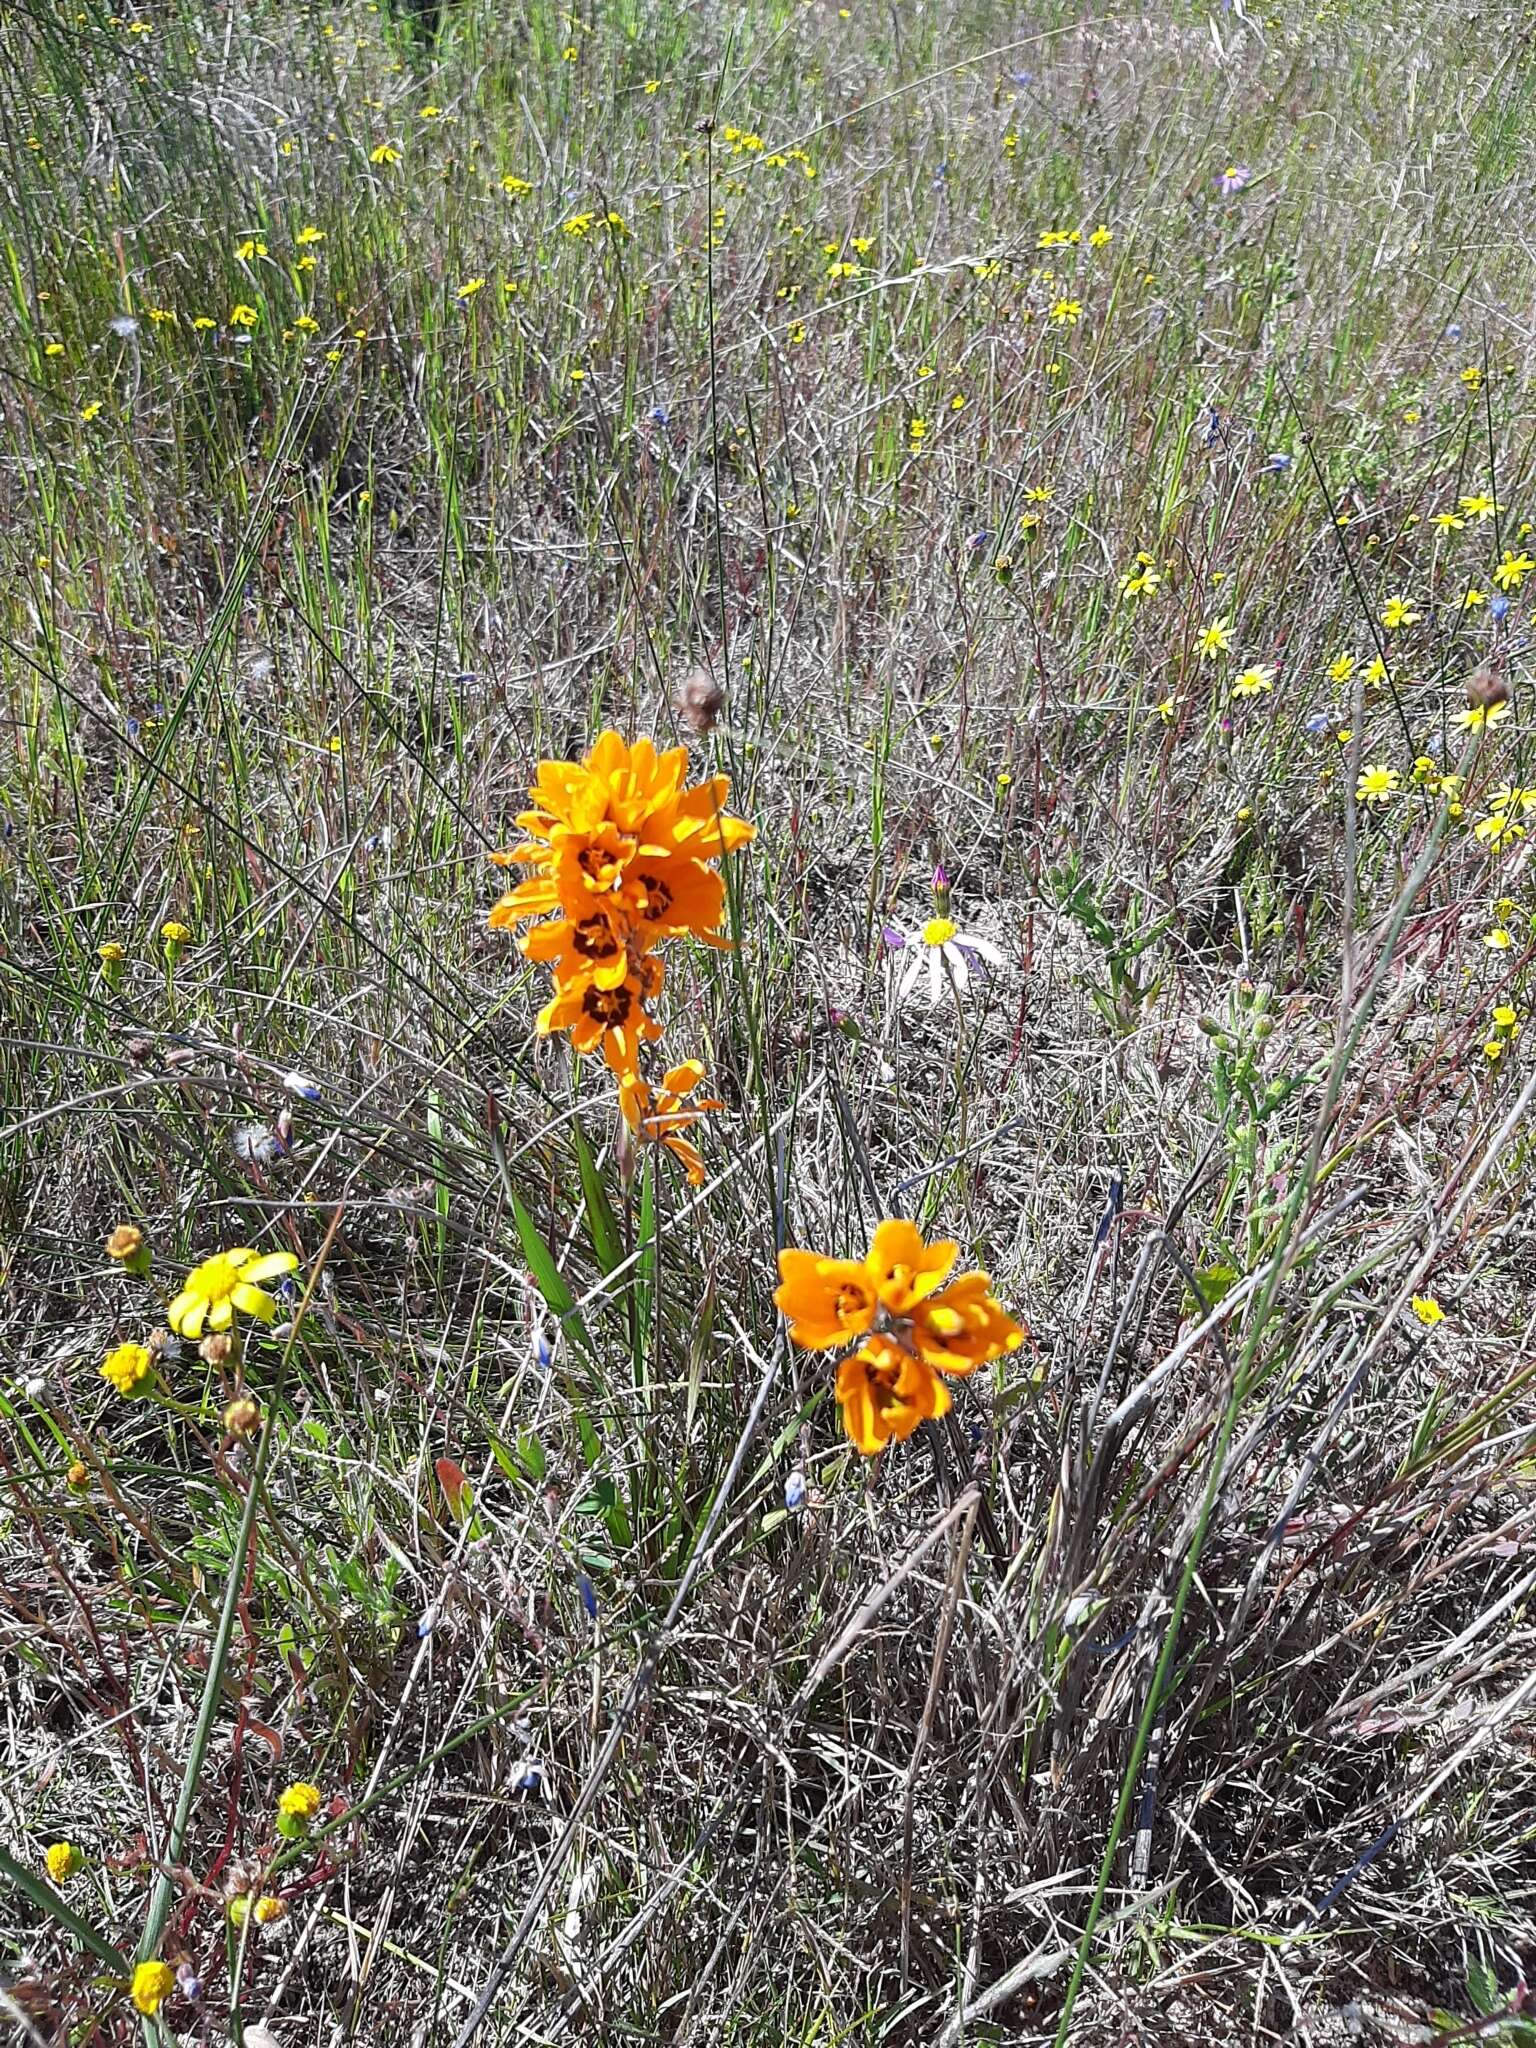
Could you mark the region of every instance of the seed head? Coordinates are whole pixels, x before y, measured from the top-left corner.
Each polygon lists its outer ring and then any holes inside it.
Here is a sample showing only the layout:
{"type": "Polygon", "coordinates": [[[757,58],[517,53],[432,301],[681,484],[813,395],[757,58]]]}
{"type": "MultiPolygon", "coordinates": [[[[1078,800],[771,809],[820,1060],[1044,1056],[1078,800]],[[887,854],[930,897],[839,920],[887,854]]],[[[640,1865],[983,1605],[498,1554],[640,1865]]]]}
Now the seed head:
{"type": "Polygon", "coordinates": [[[677,689],[676,709],[680,718],[699,737],[707,736],[714,728],[724,704],[725,694],[723,688],[703,666],[695,666],[677,689]]]}

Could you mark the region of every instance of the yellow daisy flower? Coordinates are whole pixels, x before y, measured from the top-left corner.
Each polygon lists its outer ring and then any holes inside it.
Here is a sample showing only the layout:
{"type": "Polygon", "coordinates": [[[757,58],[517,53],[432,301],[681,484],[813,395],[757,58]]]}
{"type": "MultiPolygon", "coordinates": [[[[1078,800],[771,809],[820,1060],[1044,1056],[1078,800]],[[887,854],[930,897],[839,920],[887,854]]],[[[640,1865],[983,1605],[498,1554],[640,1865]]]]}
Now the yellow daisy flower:
{"type": "Polygon", "coordinates": [[[260,1255],[253,1248],[241,1247],[218,1253],[197,1265],[188,1275],[182,1290],[169,1305],[168,1320],[172,1329],[185,1338],[197,1340],[206,1328],[216,1331],[231,1328],[237,1312],[267,1322],[275,1321],[279,1305],[260,1283],[296,1270],[299,1262],[294,1254],[286,1251],[260,1255]]]}

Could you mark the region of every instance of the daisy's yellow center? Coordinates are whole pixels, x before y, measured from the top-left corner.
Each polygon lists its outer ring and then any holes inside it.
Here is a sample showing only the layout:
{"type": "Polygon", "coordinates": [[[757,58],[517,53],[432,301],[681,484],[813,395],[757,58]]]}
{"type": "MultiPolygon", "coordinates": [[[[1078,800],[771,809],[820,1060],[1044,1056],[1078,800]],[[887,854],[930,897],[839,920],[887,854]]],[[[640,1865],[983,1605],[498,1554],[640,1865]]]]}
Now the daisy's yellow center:
{"type": "Polygon", "coordinates": [[[922,932],[923,943],[931,947],[941,946],[956,936],[957,926],[947,917],[935,917],[927,921],[922,932]]]}
{"type": "Polygon", "coordinates": [[[240,1269],[226,1256],[221,1254],[201,1263],[188,1278],[188,1290],[213,1303],[231,1296],[240,1281],[240,1269]]]}

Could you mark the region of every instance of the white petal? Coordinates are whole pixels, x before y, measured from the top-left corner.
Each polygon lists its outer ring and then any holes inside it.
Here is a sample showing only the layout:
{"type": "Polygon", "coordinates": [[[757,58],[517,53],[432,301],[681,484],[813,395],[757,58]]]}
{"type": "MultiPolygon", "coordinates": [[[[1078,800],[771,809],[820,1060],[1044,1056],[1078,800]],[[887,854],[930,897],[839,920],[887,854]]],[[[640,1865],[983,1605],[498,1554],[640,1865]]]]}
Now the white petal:
{"type": "Polygon", "coordinates": [[[945,987],[943,968],[942,947],[929,947],[928,951],[929,983],[929,1000],[931,1005],[936,1006],[942,1001],[945,987]]]}
{"type": "Polygon", "coordinates": [[[969,951],[975,953],[992,965],[1001,966],[1006,964],[1006,956],[1000,948],[991,942],[971,934],[960,934],[957,942],[969,951]]]}
{"type": "Polygon", "coordinates": [[[922,971],[923,955],[921,951],[913,951],[903,964],[896,985],[896,1000],[898,1004],[905,1002],[912,992],[922,971]]]}
{"type": "Polygon", "coordinates": [[[955,942],[946,942],[942,949],[957,995],[963,995],[968,989],[970,974],[964,954],[955,942]]]}

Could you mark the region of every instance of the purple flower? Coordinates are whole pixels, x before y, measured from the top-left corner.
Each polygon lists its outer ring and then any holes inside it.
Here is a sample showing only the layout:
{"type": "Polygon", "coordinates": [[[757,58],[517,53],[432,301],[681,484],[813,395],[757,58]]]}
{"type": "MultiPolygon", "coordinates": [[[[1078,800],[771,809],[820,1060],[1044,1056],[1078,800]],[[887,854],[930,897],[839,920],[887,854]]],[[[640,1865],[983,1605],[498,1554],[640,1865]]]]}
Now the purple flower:
{"type": "Polygon", "coordinates": [[[805,1499],[806,1485],[803,1473],[797,1470],[790,1473],[785,1481],[784,1496],[786,1510],[793,1512],[801,1508],[805,1499]]]}
{"type": "Polygon", "coordinates": [[[589,1578],[584,1574],[579,1574],[578,1579],[580,1594],[583,1606],[590,1620],[595,1622],[598,1614],[598,1605],[595,1591],[589,1578]]]}
{"type": "Polygon", "coordinates": [[[985,547],[991,538],[991,531],[984,529],[976,532],[970,537],[969,544],[972,550],[979,551],[985,547]]]}
{"type": "Polygon", "coordinates": [[[1319,712],[1308,717],[1305,723],[1305,728],[1308,733],[1314,736],[1320,736],[1329,731],[1332,723],[1330,716],[1326,713],[1319,712]]]}
{"type": "Polygon", "coordinates": [[[886,923],[882,928],[882,940],[888,950],[901,950],[908,944],[908,935],[899,927],[886,923]]]}
{"type": "Polygon", "coordinates": [[[1245,164],[1229,164],[1218,176],[1216,182],[1219,190],[1223,196],[1232,196],[1241,191],[1250,183],[1253,176],[1251,168],[1245,164]]]}
{"type": "Polygon", "coordinates": [[[1501,621],[1506,615],[1510,608],[1510,600],[1507,595],[1501,593],[1494,596],[1490,602],[1490,615],[1494,621],[1501,621]]]}
{"type": "Polygon", "coordinates": [[[1277,451],[1270,455],[1265,466],[1270,471],[1276,473],[1282,473],[1288,470],[1292,465],[1293,457],[1288,453],[1277,451]]]}

